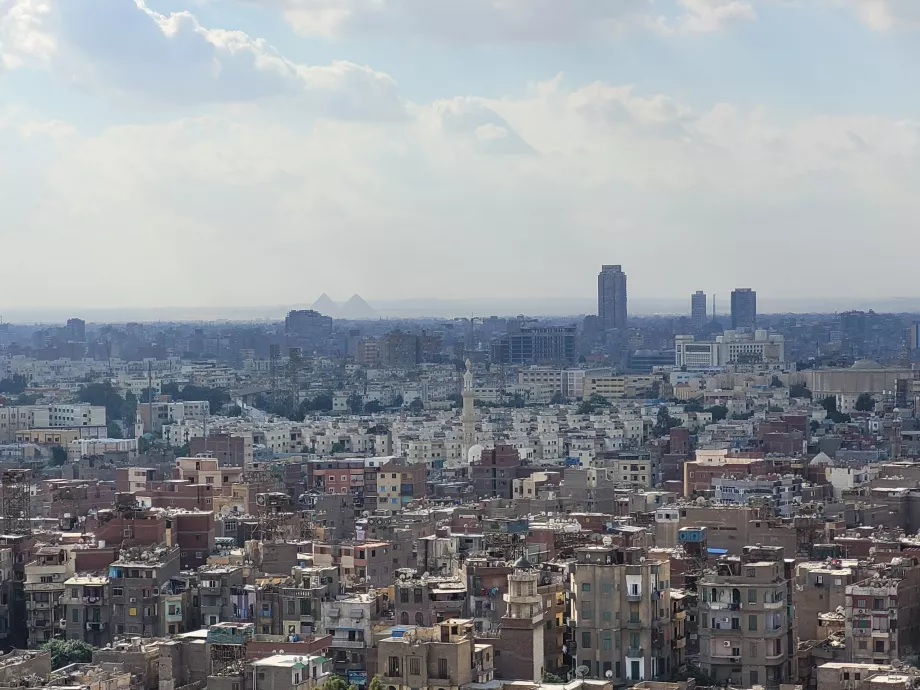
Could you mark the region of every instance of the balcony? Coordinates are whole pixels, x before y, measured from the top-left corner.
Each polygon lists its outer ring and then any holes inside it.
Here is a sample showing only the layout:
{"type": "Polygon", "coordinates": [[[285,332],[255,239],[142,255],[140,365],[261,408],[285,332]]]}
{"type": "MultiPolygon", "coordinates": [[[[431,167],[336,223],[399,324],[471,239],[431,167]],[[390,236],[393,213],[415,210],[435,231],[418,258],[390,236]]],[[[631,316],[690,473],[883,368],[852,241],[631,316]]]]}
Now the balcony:
{"type": "Polygon", "coordinates": [[[637,619],[629,619],[626,623],[625,627],[629,630],[638,630],[642,629],[643,625],[642,621],[637,619]]]}
{"type": "Polygon", "coordinates": [[[100,605],[102,601],[102,597],[97,595],[91,596],[84,596],[81,600],[84,605],[100,605]]]}
{"type": "Polygon", "coordinates": [[[99,621],[94,621],[92,622],[87,622],[85,626],[88,632],[99,632],[103,631],[107,627],[107,623],[99,621]]]}
{"type": "Polygon", "coordinates": [[[762,607],[766,610],[778,610],[783,609],[786,605],[786,601],[780,601],[776,602],[765,602],[762,607]]]}
{"type": "Polygon", "coordinates": [[[626,597],[627,601],[632,602],[639,602],[642,600],[642,596],[641,592],[627,592],[626,597]]]}
{"type": "Polygon", "coordinates": [[[640,647],[628,647],[626,651],[626,656],[633,658],[639,658],[644,657],[645,650],[640,647]]]}
{"type": "Polygon", "coordinates": [[[352,649],[364,649],[366,645],[365,640],[352,640],[333,637],[330,643],[331,648],[352,649]]]}

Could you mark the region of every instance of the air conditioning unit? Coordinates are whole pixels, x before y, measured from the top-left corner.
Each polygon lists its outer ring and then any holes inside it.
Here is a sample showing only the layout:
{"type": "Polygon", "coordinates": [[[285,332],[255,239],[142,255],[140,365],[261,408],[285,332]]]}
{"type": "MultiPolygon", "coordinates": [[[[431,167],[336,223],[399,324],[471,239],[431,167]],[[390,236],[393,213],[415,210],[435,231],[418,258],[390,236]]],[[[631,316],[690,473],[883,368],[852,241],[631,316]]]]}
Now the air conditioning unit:
{"type": "Polygon", "coordinates": [[[731,647],[731,641],[723,641],[723,646],[726,647],[731,647]]]}
{"type": "Polygon", "coordinates": [[[132,598],[134,597],[130,598],[129,599],[129,603],[137,603],[137,598],[132,598]]]}

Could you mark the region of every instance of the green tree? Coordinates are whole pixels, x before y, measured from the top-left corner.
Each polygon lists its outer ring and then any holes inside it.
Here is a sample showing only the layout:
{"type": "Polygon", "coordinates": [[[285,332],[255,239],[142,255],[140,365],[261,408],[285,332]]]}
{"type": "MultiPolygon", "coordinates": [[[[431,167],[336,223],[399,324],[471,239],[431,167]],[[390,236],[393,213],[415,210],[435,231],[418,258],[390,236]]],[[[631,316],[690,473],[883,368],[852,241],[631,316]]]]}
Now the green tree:
{"type": "Polygon", "coordinates": [[[838,411],[836,403],[836,396],[828,396],[821,401],[821,403],[827,413],[827,418],[836,424],[847,423],[850,421],[850,416],[838,411]]]}
{"type": "Polygon", "coordinates": [[[861,393],[858,397],[855,404],[855,410],[863,412],[872,412],[875,408],[875,401],[870,393],[861,393]]]}
{"type": "Polygon", "coordinates": [[[792,398],[803,398],[812,399],[812,392],[807,388],[805,384],[797,383],[789,386],[789,396],[792,398]]]}
{"type": "Polygon", "coordinates": [[[564,684],[565,680],[561,677],[555,674],[547,672],[543,676],[543,683],[550,684],[564,684]]]}
{"type": "Polygon", "coordinates": [[[340,441],[335,441],[330,449],[330,454],[333,454],[345,452],[346,448],[344,443],[340,441]]]}
{"type": "Polygon", "coordinates": [[[340,676],[332,675],[324,682],[322,690],[348,690],[348,684],[340,676]]]}
{"type": "Polygon", "coordinates": [[[401,394],[397,394],[393,401],[393,407],[398,408],[403,407],[404,403],[404,399],[401,394]]]}
{"type": "Polygon", "coordinates": [[[686,401],[683,405],[685,412],[700,412],[704,411],[703,405],[701,399],[694,399],[686,401]]]}
{"type": "Polygon", "coordinates": [[[53,467],[65,465],[67,461],[67,452],[61,445],[55,445],[51,447],[51,458],[48,465],[53,467]]]}
{"type": "Polygon", "coordinates": [[[415,397],[409,404],[409,411],[413,414],[420,414],[424,408],[424,404],[420,397],[415,397]]]}
{"type": "Polygon", "coordinates": [[[120,425],[117,421],[113,420],[108,422],[107,429],[107,437],[114,439],[119,439],[123,438],[123,434],[122,429],[120,425]]]}
{"type": "Polygon", "coordinates": [[[238,405],[234,404],[234,405],[229,406],[225,413],[227,417],[238,417],[242,416],[242,412],[243,412],[242,408],[238,405]]]}
{"type": "Polygon", "coordinates": [[[81,387],[78,392],[79,401],[92,405],[105,407],[107,419],[116,419],[120,420],[125,418],[126,401],[108,381],[103,383],[94,383],[81,387]]]}
{"type": "Polygon", "coordinates": [[[774,388],[783,388],[784,386],[782,382],[777,375],[773,375],[770,386],[774,388]]]}
{"type": "Polygon", "coordinates": [[[589,415],[594,413],[596,411],[596,407],[588,400],[586,400],[581,403],[577,409],[578,414],[585,414],[589,415]]]}
{"type": "Polygon", "coordinates": [[[384,684],[379,674],[375,674],[368,684],[367,690],[384,690],[384,684]]]}
{"type": "Polygon", "coordinates": [[[333,410],[333,400],[331,396],[327,394],[320,394],[313,398],[312,403],[312,409],[321,412],[327,412],[333,410]]]}
{"type": "Polygon", "coordinates": [[[549,402],[552,405],[564,404],[567,401],[561,393],[557,392],[551,398],[549,402]]]}
{"type": "Polygon", "coordinates": [[[94,647],[86,642],[79,640],[68,640],[57,638],[49,641],[42,645],[41,649],[49,651],[51,655],[51,662],[52,670],[56,670],[65,666],[76,663],[88,663],[92,661],[94,647]]]}
{"type": "Polygon", "coordinates": [[[706,412],[709,412],[712,416],[712,421],[716,423],[725,419],[728,415],[728,408],[723,405],[716,405],[706,409],[706,412]]]}
{"type": "Polygon", "coordinates": [[[589,398],[589,402],[596,407],[609,407],[610,403],[607,398],[598,394],[594,394],[589,398]]]}
{"type": "Polygon", "coordinates": [[[662,437],[669,434],[670,429],[681,424],[680,420],[675,418],[670,415],[666,406],[660,406],[657,415],[656,423],[652,431],[653,435],[657,437],[662,437]]]}
{"type": "Polygon", "coordinates": [[[33,394],[29,394],[23,393],[18,395],[15,401],[15,404],[20,406],[33,405],[37,403],[39,395],[33,394]]]}
{"type": "Polygon", "coordinates": [[[363,408],[363,400],[361,395],[356,392],[348,396],[347,401],[347,405],[351,413],[355,415],[360,414],[363,408]]]}
{"type": "Polygon", "coordinates": [[[369,400],[364,406],[364,412],[367,414],[373,414],[381,412],[383,408],[382,404],[376,400],[369,400]]]}
{"type": "Polygon", "coordinates": [[[9,378],[0,379],[0,393],[15,394],[20,394],[24,393],[28,382],[25,376],[20,374],[16,374],[9,378]]]}

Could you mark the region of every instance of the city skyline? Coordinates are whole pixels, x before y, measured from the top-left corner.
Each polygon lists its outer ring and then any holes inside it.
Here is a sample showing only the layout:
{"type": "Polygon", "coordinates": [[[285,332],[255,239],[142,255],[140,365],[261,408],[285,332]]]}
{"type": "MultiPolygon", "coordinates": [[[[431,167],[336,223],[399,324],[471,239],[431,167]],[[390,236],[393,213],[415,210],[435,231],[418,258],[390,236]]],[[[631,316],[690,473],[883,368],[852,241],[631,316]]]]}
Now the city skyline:
{"type": "Polygon", "coordinates": [[[443,299],[562,297],[573,300],[591,292],[597,260],[610,256],[629,269],[631,293],[657,299],[693,292],[699,271],[719,276],[706,291],[726,296],[738,284],[770,285],[775,298],[916,297],[910,252],[896,250],[912,239],[917,214],[919,99],[913,86],[918,29],[905,2],[770,2],[763,0],[632,3],[580,2],[566,10],[538,11],[525,0],[477,4],[454,12],[449,4],[342,1],[339,13],[323,13],[312,0],[236,1],[8,0],[0,5],[0,175],[5,254],[22,258],[5,266],[7,280],[30,288],[1,298],[0,310],[59,306],[136,307],[249,306],[308,302],[323,292],[377,301],[412,299],[421,293],[443,299]],[[785,250],[781,262],[751,261],[749,247],[766,239],[785,250]],[[874,276],[855,289],[851,256],[858,246],[861,270],[874,276]],[[489,281],[463,280],[475,266],[493,268],[489,281]],[[131,274],[128,288],[113,290],[112,271],[131,274]],[[837,267],[812,280],[814,262],[837,267]]]}

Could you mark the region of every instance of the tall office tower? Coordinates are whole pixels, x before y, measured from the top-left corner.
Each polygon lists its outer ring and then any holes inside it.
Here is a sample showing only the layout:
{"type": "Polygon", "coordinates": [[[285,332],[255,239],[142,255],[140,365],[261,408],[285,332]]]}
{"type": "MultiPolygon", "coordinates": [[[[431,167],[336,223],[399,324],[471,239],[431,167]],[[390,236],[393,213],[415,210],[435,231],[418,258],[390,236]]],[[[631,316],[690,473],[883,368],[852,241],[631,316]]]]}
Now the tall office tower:
{"type": "Polygon", "coordinates": [[[694,327],[701,328],[706,324],[708,315],[707,310],[707,295],[702,291],[696,291],[691,297],[691,317],[694,327]]]}
{"type": "Polygon", "coordinates": [[[621,265],[603,265],[598,277],[598,315],[604,329],[621,328],[626,326],[627,314],[627,276],[622,270],[621,265]]]}
{"type": "Polygon", "coordinates": [[[750,329],[752,330],[756,328],[756,292],[749,288],[737,288],[731,292],[731,321],[733,330],[744,329],[750,329]]]}

